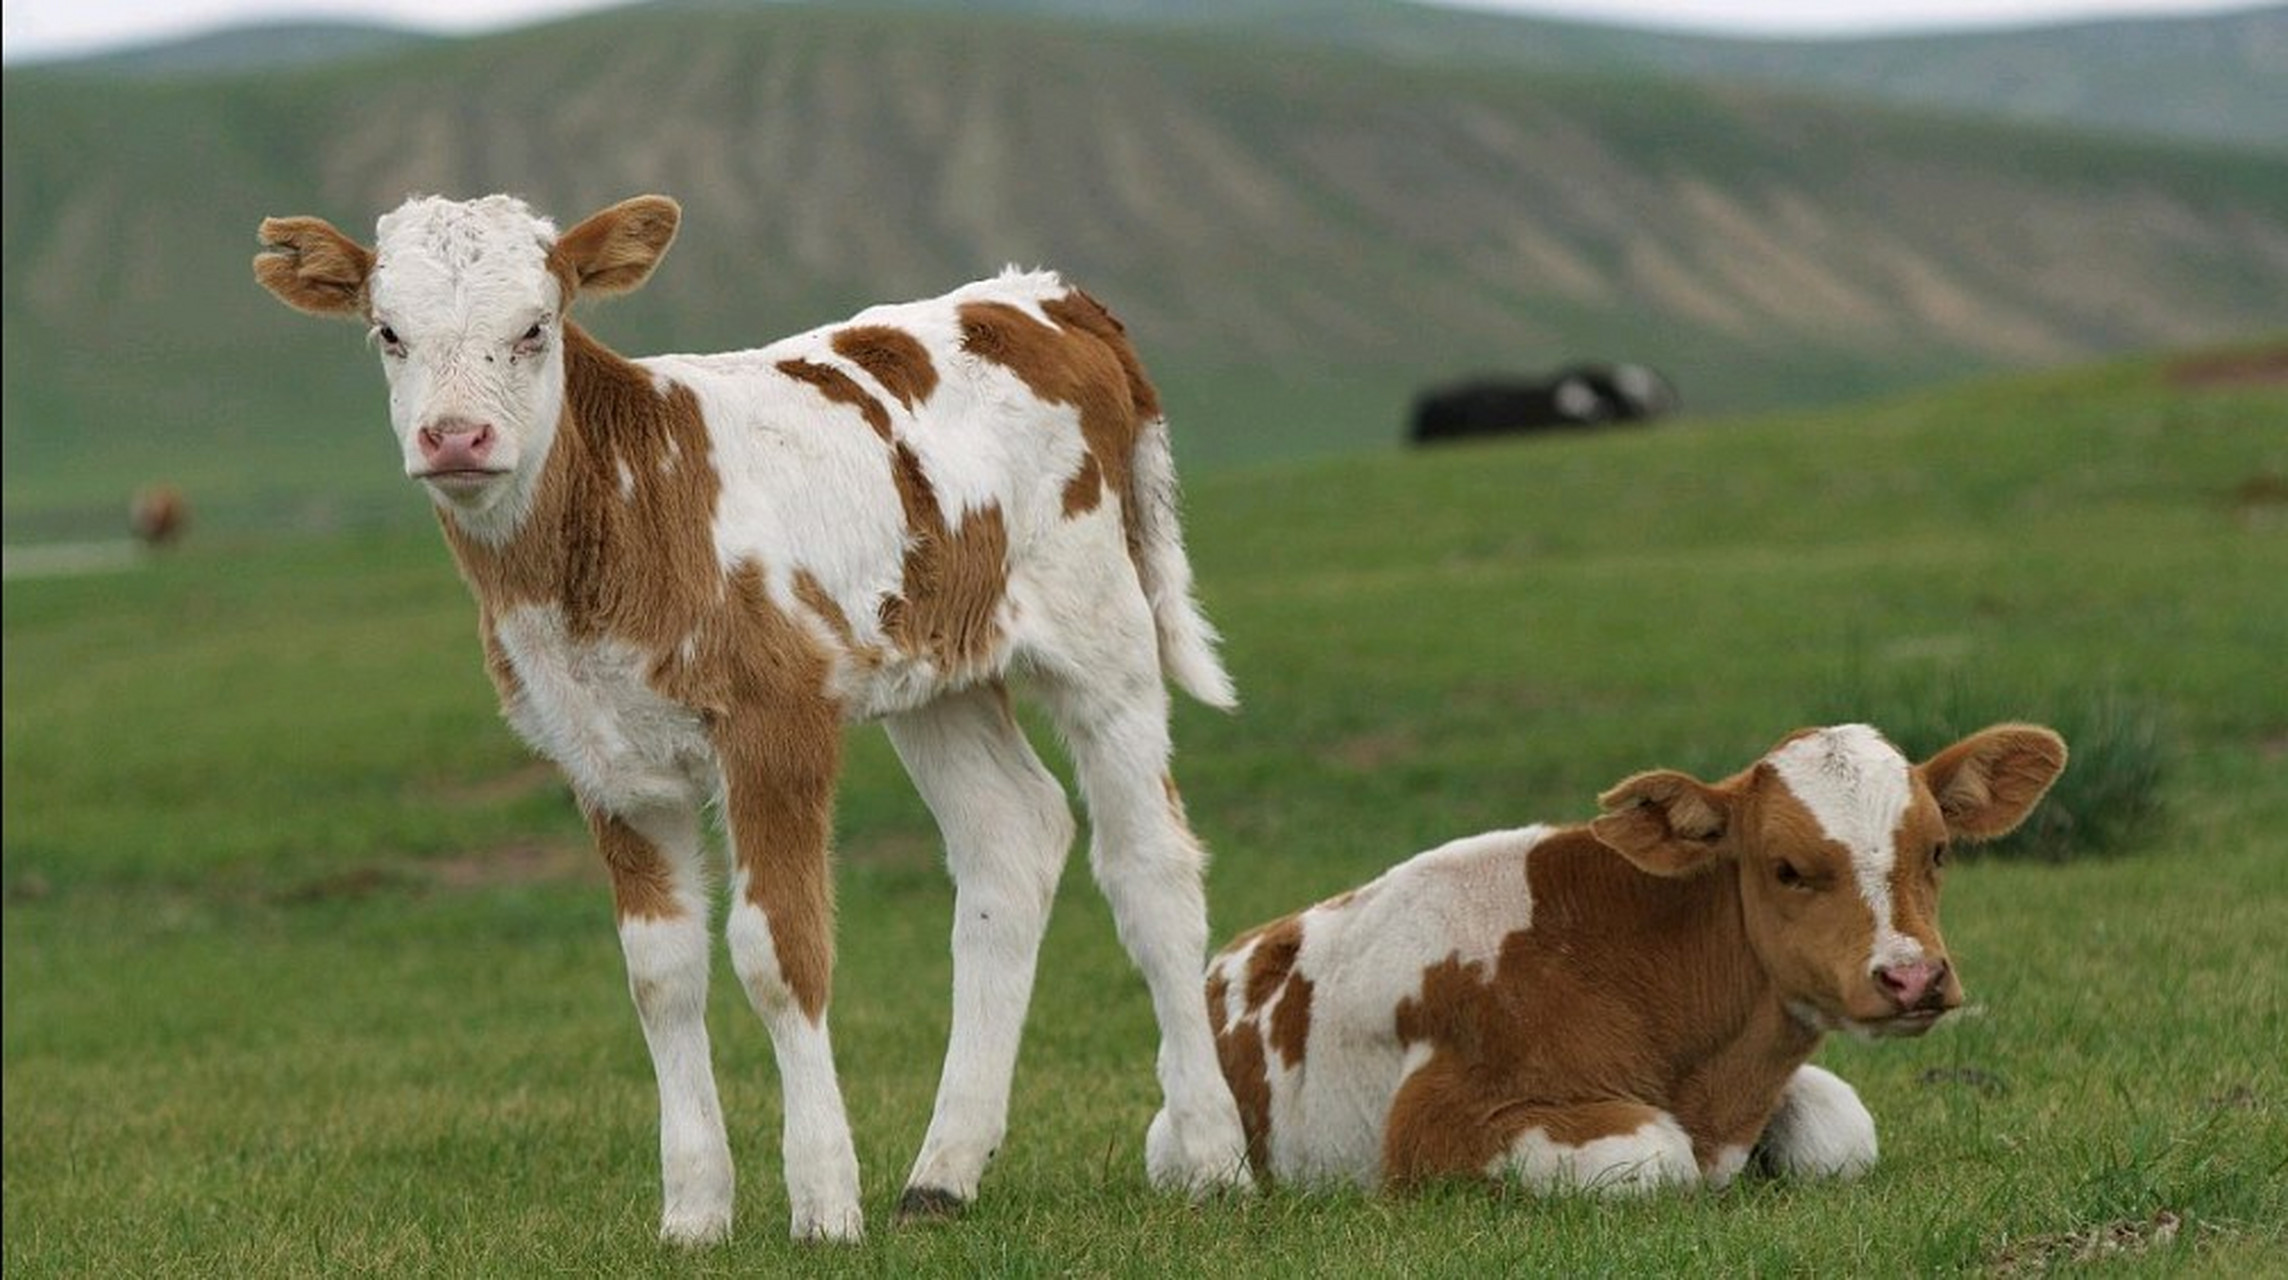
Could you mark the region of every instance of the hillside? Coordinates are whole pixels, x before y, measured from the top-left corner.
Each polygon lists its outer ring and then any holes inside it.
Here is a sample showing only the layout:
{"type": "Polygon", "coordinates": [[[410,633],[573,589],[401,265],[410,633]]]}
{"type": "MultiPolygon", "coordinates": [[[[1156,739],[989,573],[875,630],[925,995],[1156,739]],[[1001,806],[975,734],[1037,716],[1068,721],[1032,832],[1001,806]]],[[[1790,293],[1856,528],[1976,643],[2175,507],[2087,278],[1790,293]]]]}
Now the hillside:
{"type": "Polygon", "coordinates": [[[776,9],[619,14],[301,70],[156,80],[13,68],[5,76],[5,487],[8,536],[57,535],[112,517],[128,484],[165,473],[229,519],[321,524],[417,508],[392,475],[379,382],[353,327],[322,325],[281,310],[246,278],[254,224],[263,214],[316,212],[358,232],[410,190],[521,191],[566,220],[634,190],[665,189],[686,203],[685,235],[647,291],[587,317],[603,336],[630,351],[743,345],[832,318],[870,300],[928,294],[1012,262],[1058,265],[1121,311],[1154,366],[1193,462],[1354,449],[1395,440],[1407,398],[1422,383],[1481,368],[1540,368],[1586,354],[1649,360],[1670,372],[1696,411],[1834,400],[1966,370],[2213,340],[2288,323],[2288,161],[2261,153],[2115,141],[1628,73],[1574,75],[1420,66],[1366,53],[1033,19],[776,9]]]}
{"type": "Polygon", "coordinates": [[[318,65],[417,48],[437,39],[401,28],[364,23],[315,21],[224,28],[194,36],[55,60],[44,64],[56,70],[101,76],[189,77],[268,70],[301,65],[318,65]]]}
{"type": "Polygon", "coordinates": [[[1417,0],[868,0],[875,6],[929,10],[986,8],[1352,49],[1416,65],[1484,64],[1548,71],[1649,71],[1729,82],[1751,82],[2107,132],[2143,133],[2288,150],[2288,59],[2288,5],[2173,18],[2149,17],[1866,38],[1739,38],[1571,22],[1518,14],[1450,8],[1417,0]]]}

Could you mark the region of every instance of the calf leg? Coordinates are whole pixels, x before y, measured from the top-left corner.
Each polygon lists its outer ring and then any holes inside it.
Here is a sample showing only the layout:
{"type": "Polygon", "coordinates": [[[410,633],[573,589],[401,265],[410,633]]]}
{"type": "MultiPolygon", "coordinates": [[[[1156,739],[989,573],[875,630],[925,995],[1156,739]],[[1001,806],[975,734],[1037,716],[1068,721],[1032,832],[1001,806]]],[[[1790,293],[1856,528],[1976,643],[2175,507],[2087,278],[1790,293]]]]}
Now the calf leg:
{"type": "Polygon", "coordinates": [[[1514,1178],[1532,1191],[1581,1190],[1604,1194],[1643,1194],[1668,1187],[1697,1185],[1701,1176],[1690,1137],[1670,1113],[1638,1102],[1610,1101],[1551,1107],[1520,1107],[1503,1115],[1499,1125],[1509,1134],[1506,1150],[1490,1173],[1514,1178]]]}
{"type": "Polygon", "coordinates": [[[827,1021],[833,959],[832,908],[828,847],[834,775],[839,753],[839,726],[830,707],[804,704],[736,725],[716,738],[724,776],[724,802],[734,852],[733,893],[725,930],[735,970],[771,1038],[781,1079],[784,1109],[782,1147],[793,1234],[798,1239],[855,1240],[862,1234],[858,1167],[835,1069],[827,1021]]]}
{"type": "Polygon", "coordinates": [[[1167,696],[1149,642],[1127,648],[1138,664],[1124,667],[1108,658],[1088,673],[1046,681],[1052,711],[1071,747],[1091,818],[1091,867],[1113,913],[1119,937],[1148,985],[1162,1037],[1156,1066],[1166,1105],[1147,1130],[1146,1175],[1154,1185],[1200,1193],[1219,1187],[1250,1187],[1245,1140],[1236,1106],[1219,1066],[1202,996],[1207,925],[1202,880],[1204,852],[1189,829],[1168,768],[1167,696]]]}
{"type": "Polygon", "coordinates": [[[1407,1077],[1394,1100],[1385,1129],[1384,1177],[1399,1186],[1439,1177],[1476,1176],[1515,1181],[1533,1191],[1585,1190],[1600,1193],[1641,1193],[1673,1185],[1695,1185],[1701,1177],[1690,1137],[1668,1111],[1621,1099],[1558,1104],[1505,1101],[1484,1091],[1459,1056],[1443,1051],[1426,1057],[1407,1077]]]}
{"type": "Polygon", "coordinates": [[[1807,1064],[1798,1068],[1785,1088],[1779,1104],[1756,1145],[1753,1162],[1762,1169],[1779,1175],[1854,1179],[1874,1166],[1878,1153],[1874,1120],[1850,1085],[1829,1071],[1807,1064]]]}
{"type": "Polygon", "coordinates": [[[729,1236],[733,1206],[733,1169],[713,1072],[704,1015],[709,974],[710,944],[696,811],[652,811],[630,819],[591,811],[590,826],[613,881],[619,928],[630,986],[659,1083],[663,1207],[660,1232],[663,1241],[688,1245],[713,1243],[729,1236]]]}
{"type": "Polygon", "coordinates": [[[983,1170],[1004,1137],[1010,1087],[1052,896],[1074,832],[1063,790],[1037,757],[1010,714],[1005,693],[998,685],[967,690],[888,723],[890,738],[944,834],[948,867],[956,886],[952,941],[954,968],[952,1029],[933,1116],[898,1209],[906,1216],[956,1212],[975,1196],[983,1170]]]}

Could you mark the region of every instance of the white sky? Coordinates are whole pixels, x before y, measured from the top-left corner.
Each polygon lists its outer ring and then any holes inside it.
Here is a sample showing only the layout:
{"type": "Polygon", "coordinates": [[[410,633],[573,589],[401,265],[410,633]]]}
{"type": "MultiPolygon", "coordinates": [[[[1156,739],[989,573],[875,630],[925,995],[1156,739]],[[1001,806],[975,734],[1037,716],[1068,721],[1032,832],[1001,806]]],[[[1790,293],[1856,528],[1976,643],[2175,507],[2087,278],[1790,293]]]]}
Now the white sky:
{"type": "MultiPolygon", "coordinates": [[[[485,31],[613,5],[623,0],[0,0],[6,61],[13,62],[175,37],[243,23],[316,17],[362,19],[447,32],[485,31]]],[[[1600,21],[1746,34],[1847,34],[1938,27],[1994,26],[2103,16],[2187,14],[2254,7],[2258,0],[1440,0],[1444,3],[1600,21]]]]}

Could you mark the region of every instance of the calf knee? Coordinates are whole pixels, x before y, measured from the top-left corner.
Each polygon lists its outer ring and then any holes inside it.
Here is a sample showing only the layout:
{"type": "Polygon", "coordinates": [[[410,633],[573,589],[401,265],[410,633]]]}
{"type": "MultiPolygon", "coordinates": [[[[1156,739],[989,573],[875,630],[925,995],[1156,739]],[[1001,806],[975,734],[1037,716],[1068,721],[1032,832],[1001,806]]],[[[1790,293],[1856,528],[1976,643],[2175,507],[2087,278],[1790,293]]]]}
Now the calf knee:
{"type": "Polygon", "coordinates": [[[1801,1066],[1785,1088],[1779,1105],[1757,1144],[1755,1163],[1765,1171],[1780,1175],[1850,1179],[1861,1176],[1876,1163],[1878,1152],[1875,1123],[1853,1088],[1834,1074],[1816,1066],[1801,1066]]]}

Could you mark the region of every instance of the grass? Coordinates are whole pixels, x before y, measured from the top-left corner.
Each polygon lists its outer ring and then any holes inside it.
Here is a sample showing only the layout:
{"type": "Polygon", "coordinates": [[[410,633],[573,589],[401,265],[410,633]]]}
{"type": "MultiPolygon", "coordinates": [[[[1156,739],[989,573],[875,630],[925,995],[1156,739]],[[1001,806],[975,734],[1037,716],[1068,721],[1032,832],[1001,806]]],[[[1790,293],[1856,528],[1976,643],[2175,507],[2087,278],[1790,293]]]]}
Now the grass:
{"type": "Polygon", "coordinates": [[[611,936],[609,899],[562,787],[499,726],[475,651],[473,613],[432,531],[395,525],[336,540],[192,542],[138,574],[5,586],[5,1270],[13,1275],[821,1271],[832,1274],[1928,1272],[2041,1269],[2111,1252],[2142,1269],[2240,1274],[2276,1269],[2288,1221],[2288,961],[2278,947],[2288,699],[2277,656],[2288,617],[2288,512],[2249,478],[2288,471],[2288,405],[2278,390],[2173,391],[2151,365],[2131,365],[1814,414],[1231,471],[1194,480],[1188,522],[1197,568],[1248,704],[1236,718],[1182,708],[1176,776],[1209,844],[1218,936],[1352,884],[1431,841],[1496,825],[1585,816],[1595,790],[1644,766],[1729,770],[1858,688],[1875,723],[1969,712],[2060,723],[2115,698],[2158,737],[2162,813],[2108,858],[1972,861],[1950,877],[1946,924],[1973,1006],[1918,1043],[1831,1043],[1820,1060],[1857,1083],[1882,1125],[1884,1164],[1852,1187],[1763,1182],[1637,1204],[1523,1200],[1455,1186],[1404,1199],[1285,1192],[1193,1209],[1143,1188],[1140,1138],[1154,1104],[1151,1014],[1078,857],[1059,894],[1005,1146],[974,1214],[950,1226],[896,1231],[887,1214],[927,1118],[947,1021],[949,897],[927,818],[876,731],[854,734],[838,832],[842,954],[834,1026],[874,1232],[855,1250],[800,1251],[783,1239],[775,1078],[765,1038],[720,965],[711,1025],[741,1176],[736,1240],[699,1256],[657,1247],[656,1096],[611,936]]]}

